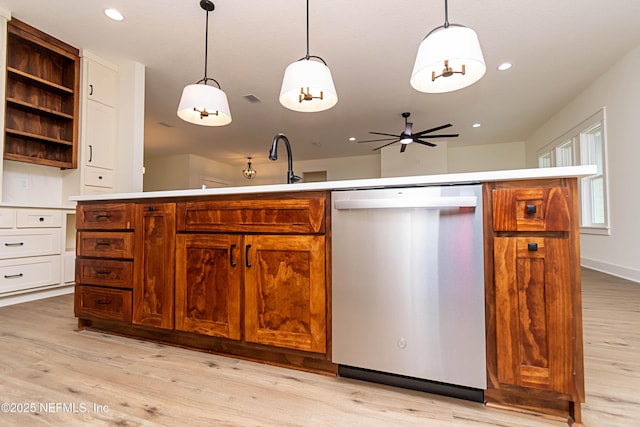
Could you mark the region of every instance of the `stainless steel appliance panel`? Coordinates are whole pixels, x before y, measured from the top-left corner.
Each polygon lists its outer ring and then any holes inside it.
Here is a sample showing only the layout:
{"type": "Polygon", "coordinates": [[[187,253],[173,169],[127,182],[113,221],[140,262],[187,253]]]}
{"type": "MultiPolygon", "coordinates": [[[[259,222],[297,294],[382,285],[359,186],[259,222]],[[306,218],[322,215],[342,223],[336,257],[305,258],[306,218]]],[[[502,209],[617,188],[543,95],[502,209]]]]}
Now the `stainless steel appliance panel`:
{"type": "Polygon", "coordinates": [[[334,191],[332,197],[332,321],[333,363],[482,389],[486,388],[482,203],[481,185],[462,185],[458,186],[342,191],[334,191]]]}

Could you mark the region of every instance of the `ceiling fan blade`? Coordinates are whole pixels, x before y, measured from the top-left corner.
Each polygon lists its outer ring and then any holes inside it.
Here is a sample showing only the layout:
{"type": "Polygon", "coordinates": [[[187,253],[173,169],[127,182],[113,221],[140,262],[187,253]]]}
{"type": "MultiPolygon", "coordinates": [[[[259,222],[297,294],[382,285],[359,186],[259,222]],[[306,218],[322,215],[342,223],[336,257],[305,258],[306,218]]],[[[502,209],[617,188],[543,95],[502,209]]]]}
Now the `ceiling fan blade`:
{"type": "Polygon", "coordinates": [[[414,142],[420,144],[432,147],[436,147],[438,145],[429,142],[417,139],[414,139],[414,142]]]}
{"type": "Polygon", "coordinates": [[[377,142],[383,141],[387,141],[395,139],[397,139],[397,135],[396,137],[385,138],[379,139],[365,140],[361,141],[357,141],[357,143],[377,142]]]}
{"type": "Polygon", "coordinates": [[[403,153],[406,149],[408,144],[401,144],[401,147],[400,152],[403,153]]]}
{"type": "Polygon", "coordinates": [[[395,143],[399,141],[399,139],[397,139],[389,143],[373,149],[372,151],[375,151],[390,145],[395,143]]]}
{"type": "Polygon", "coordinates": [[[414,135],[419,136],[424,135],[424,134],[436,131],[447,128],[453,126],[450,124],[444,124],[446,125],[439,126],[434,128],[421,131],[414,134],[414,135]]]}
{"type": "Polygon", "coordinates": [[[396,138],[399,136],[392,133],[373,132],[372,132],[368,132],[376,135],[380,135],[391,136],[395,138],[396,138]]]}
{"type": "MultiPolygon", "coordinates": [[[[426,137],[433,138],[446,138],[459,137],[459,134],[443,134],[441,135],[429,135],[426,137]]],[[[413,136],[420,137],[416,135],[415,135],[413,136]]]]}

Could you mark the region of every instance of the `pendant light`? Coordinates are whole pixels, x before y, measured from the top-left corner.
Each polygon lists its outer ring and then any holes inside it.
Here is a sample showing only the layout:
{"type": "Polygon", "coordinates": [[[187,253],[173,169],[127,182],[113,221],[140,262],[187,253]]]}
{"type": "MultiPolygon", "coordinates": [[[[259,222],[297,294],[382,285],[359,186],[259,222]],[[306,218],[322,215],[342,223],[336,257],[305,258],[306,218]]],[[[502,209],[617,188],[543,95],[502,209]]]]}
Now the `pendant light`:
{"type": "Polygon", "coordinates": [[[471,85],[480,79],[485,73],[486,67],[477,35],[473,29],[457,24],[448,24],[448,2],[445,0],[445,24],[430,31],[419,47],[410,81],[411,86],[420,92],[435,93],[441,93],[455,91],[471,85]]]}
{"type": "Polygon", "coordinates": [[[204,78],[193,84],[187,85],[183,90],[178,109],[177,114],[181,119],[194,124],[206,126],[221,126],[230,123],[232,120],[226,94],[221,89],[219,84],[215,79],[207,77],[208,43],[208,32],[209,12],[213,11],[215,7],[213,3],[209,0],[201,0],[200,5],[206,12],[205,43],[205,55],[204,78]],[[207,84],[211,82],[215,83],[217,87],[207,84]]]}
{"type": "Polygon", "coordinates": [[[256,170],[252,169],[251,157],[248,157],[248,164],[246,169],[242,170],[242,172],[245,178],[250,180],[254,178],[256,174],[256,170]]]}
{"type": "Polygon", "coordinates": [[[337,95],[330,71],[325,61],[321,57],[309,55],[309,0],[306,1],[306,11],[307,45],[306,56],[291,64],[286,68],[282,84],[279,100],[284,107],[298,112],[319,112],[333,107],[338,101],[337,95]]]}

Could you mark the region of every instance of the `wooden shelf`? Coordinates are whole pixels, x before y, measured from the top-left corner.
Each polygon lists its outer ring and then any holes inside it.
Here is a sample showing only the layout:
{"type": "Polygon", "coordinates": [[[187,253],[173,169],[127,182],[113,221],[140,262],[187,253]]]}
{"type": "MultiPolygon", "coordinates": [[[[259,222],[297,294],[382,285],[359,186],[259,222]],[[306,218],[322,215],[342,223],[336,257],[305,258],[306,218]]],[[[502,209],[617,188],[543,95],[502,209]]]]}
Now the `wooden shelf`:
{"type": "Polygon", "coordinates": [[[74,88],[69,88],[28,73],[9,66],[7,68],[8,76],[11,77],[15,76],[15,77],[31,82],[35,84],[41,85],[47,88],[70,94],[74,93],[74,88]]]}
{"type": "Polygon", "coordinates": [[[7,105],[14,105],[19,108],[23,108],[30,111],[39,112],[45,113],[55,117],[63,119],[74,120],[74,116],[66,113],[37,105],[14,98],[7,97],[7,105]]]}
{"type": "Polygon", "coordinates": [[[65,168],[77,168],[79,107],[80,63],[79,50],[16,19],[12,19],[7,26],[7,65],[4,159],[65,168]]]}
{"type": "Polygon", "coordinates": [[[62,139],[49,137],[38,134],[17,130],[6,128],[5,131],[7,135],[12,135],[28,139],[40,141],[57,144],[68,145],[70,146],[73,145],[73,141],[66,140],[62,139]]]}

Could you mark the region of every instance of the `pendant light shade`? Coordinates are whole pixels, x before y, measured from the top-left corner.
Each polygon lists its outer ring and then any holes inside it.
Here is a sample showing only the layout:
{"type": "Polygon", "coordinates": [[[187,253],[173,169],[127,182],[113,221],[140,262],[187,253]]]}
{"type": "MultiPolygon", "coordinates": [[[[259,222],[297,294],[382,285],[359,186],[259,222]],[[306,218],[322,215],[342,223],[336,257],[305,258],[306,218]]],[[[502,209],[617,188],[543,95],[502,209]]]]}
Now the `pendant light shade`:
{"type": "Polygon", "coordinates": [[[304,58],[291,64],[286,68],[281,89],[279,100],[282,105],[294,111],[307,112],[316,112],[326,110],[336,105],[338,100],[336,91],[330,70],[324,63],[304,58]]]}
{"type": "Polygon", "coordinates": [[[187,85],[183,90],[177,112],[178,117],[188,122],[199,125],[208,126],[220,126],[228,124],[232,121],[230,110],[226,94],[221,89],[219,84],[215,79],[207,77],[208,45],[208,24],[209,12],[215,9],[214,4],[209,0],[201,0],[200,5],[206,12],[204,74],[204,78],[194,84],[187,85]],[[212,81],[217,87],[208,84],[212,81]]]}
{"type": "Polygon", "coordinates": [[[325,61],[321,57],[309,55],[309,0],[306,1],[306,33],[307,37],[306,44],[306,56],[291,64],[286,68],[280,93],[279,100],[284,107],[298,112],[317,112],[329,109],[336,105],[338,99],[331,73],[325,61]]]}
{"type": "Polygon", "coordinates": [[[220,88],[204,84],[199,83],[187,85],[183,90],[178,109],[177,114],[180,118],[188,122],[205,126],[220,126],[228,124],[232,121],[228,102],[226,94],[220,88]]]}
{"type": "Polygon", "coordinates": [[[411,77],[410,82],[411,86],[418,91],[430,93],[441,93],[455,91],[471,85],[479,80],[486,73],[486,67],[478,38],[474,30],[464,26],[455,24],[448,24],[448,10],[447,1],[445,0],[445,24],[431,31],[420,44],[411,77]]]}

